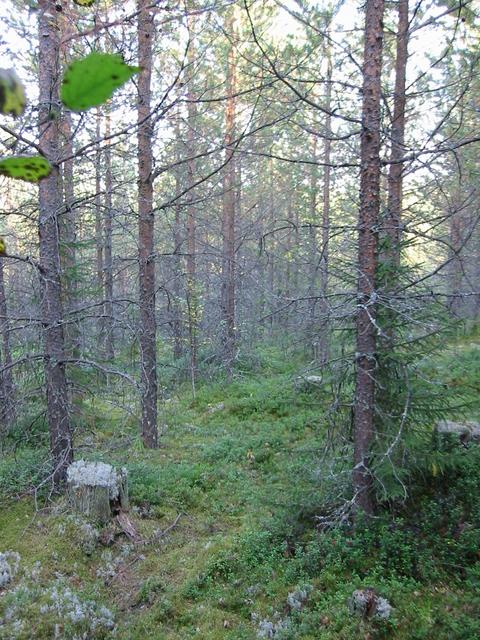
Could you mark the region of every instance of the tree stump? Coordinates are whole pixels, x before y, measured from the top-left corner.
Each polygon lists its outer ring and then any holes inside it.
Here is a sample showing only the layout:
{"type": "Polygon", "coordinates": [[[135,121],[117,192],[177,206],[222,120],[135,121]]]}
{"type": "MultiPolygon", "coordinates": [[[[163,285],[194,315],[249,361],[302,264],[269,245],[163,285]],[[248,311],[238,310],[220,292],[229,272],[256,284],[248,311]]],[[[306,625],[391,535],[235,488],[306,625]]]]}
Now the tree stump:
{"type": "Polygon", "coordinates": [[[100,462],[89,462],[80,460],[71,464],[67,470],[67,494],[69,502],[73,510],[101,523],[107,523],[122,510],[128,510],[128,497],[127,474],[125,469],[117,470],[111,465],[100,462]]]}

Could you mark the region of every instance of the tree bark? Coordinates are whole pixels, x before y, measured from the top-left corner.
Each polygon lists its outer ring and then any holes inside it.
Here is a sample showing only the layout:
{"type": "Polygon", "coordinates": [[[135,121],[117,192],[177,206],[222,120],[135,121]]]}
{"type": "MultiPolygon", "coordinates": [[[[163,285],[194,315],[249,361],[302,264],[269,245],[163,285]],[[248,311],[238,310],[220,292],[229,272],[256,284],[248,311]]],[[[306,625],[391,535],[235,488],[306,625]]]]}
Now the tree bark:
{"type": "MultiPolygon", "coordinates": [[[[405,133],[406,87],[406,71],[408,56],[409,18],[409,7],[408,0],[398,0],[398,23],[396,41],[395,81],[394,93],[393,116],[391,131],[391,148],[387,187],[388,191],[385,230],[387,243],[385,258],[388,264],[387,271],[390,275],[387,280],[391,281],[400,264],[400,235],[402,211],[403,164],[399,161],[405,153],[404,144],[405,133]]],[[[387,282],[387,287],[394,282],[387,282]]]]}
{"type": "MultiPolygon", "coordinates": [[[[112,195],[113,186],[112,177],[111,154],[110,142],[107,140],[104,152],[105,182],[105,197],[103,221],[104,239],[103,255],[104,255],[103,273],[104,279],[104,346],[106,359],[111,361],[115,358],[114,339],[113,298],[113,271],[112,248],[112,224],[113,218],[112,195]]],[[[111,119],[109,111],[107,111],[106,120],[105,136],[108,138],[111,132],[111,119]]]]}
{"type": "MultiPolygon", "coordinates": [[[[78,357],[80,346],[80,334],[79,327],[74,314],[78,289],[77,285],[78,281],[76,270],[77,263],[76,248],[77,235],[76,230],[76,213],[73,208],[75,195],[74,188],[73,134],[71,113],[63,109],[61,120],[62,144],[62,151],[65,157],[70,158],[62,163],[62,170],[61,174],[64,203],[64,213],[59,217],[60,248],[63,300],[64,309],[69,315],[69,323],[65,325],[65,349],[68,357],[78,357]]],[[[70,39],[73,33],[72,25],[75,24],[75,13],[70,3],[65,1],[63,10],[60,15],[62,35],[60,50],[62,68],[66,68],[70,60],[70,39]]]]}
{"type": "Polygon", "coordinates": [[[198,297],[196,275],[196,215],[195,190],[196,162],[195,158],[196,148],[196,136],[195,131],[197,116],[197,106],[195,100],[194,79],[195,52],[194,43],[195,32],[194,34],[195,16],[194,12],[190,8],[187,18],[187,26],[189,38],[188,58],[187,119],[187,154],[189,159],[187,165],[188,206],[187,211],[187,296],[189,343],[190,351],[190,375],[193,394],[195,397],[197,365],[198,333],[198,297]]]}
{"type": "Polygon", "coordinates": [[[141,69],[138,80],[138,207],[139,225],[138,229],[139,247],[139,336],[141,359],[142,413],[141,428],[144,445],[150,449],[158,446],[157,409],[156,333],[155,302],[155,259],[154,236],[153,187],[152,169],[153,165],[152,147],[153,143],[153,127],[151,119],[151,74],[153,57],[152,50],[155,33],[154,22],[154,15],[148,0],[138,0],[138,61],[141,69]]]}
{"type": "Polygon", "coordinates": [[[235,151],[232,145],[235,138],[236,94],[236,56],[235,52],[236,40],[235,7],[230,7],[226,22],[226,31],[230,38],[227,65],[227,78],[226,83],[227,97],[225,115],[225,134],[224,139],[226,168],[223,178],[223,219],[222,224],[223,232],[222,273],[222,319],[224,331],[223,347],[224,361],[229,375],[230,375],[235,355],[236,331],[235,324],[235,225],[237,192],[236,191],[236,172],[235,151]]]}
{"type": "Polygon", "coordinates": [[[181,254],[183,242],[181,228],[181,208],[179,197],[182,190],[181,180],[180,147],[181,136],[180,129],[180,112],[177,113],[175,128],[176,134],[176,155],[178,164],[175,170],[175,186],[177,198],[175,202],[174,211],[175,216],[173,233],[174,251],[173,312],[173,336],[174,340],[173,353],[175,359],[180,359],[183,354],[183,345],[182,341],[183,331],[182,314],[181,287],[183,267],[183,259],[181,254]]]}
{"type": "Polygon", "coordinates": [[[0,364],[0,434],[7,433],[14,421],[16,416],[15,388],[12,370],[12,359],[10,343],[10,336],[8,311],[5,287],[4,268],[4,260],[0,256],[0,364]]]}
{"type": "Polygon", "coordinates": [[[95,152],[95,235],[96,257],[96,278],[98,295],[101,306],[99,306],[99,316],[97,324],[98,330],[99,343],[103,343],[103,333],[104,329],[103,318],[103,301],[105,298],[103,272],[103,242],[102,219],[102,194],[101,196],[102,186],[101,176],[102,168],[102,155],[100,142],[101,136],[101,110],[97,107],[96,114],[96,138],[97,142],[95,152]]]}
{"type": "Polygon", "coordinates": [[[319,329],[318,352],[319,363],[323,366],[327,363],[329,355],[329,325],[327,296],[329,280],[329,249],[330,227],[330,216],[331,150],[331,135],[332,135],[330,110],[331,106],[332,76],[333,72],[330,48],[330,43],[327,43],[327,70],[325,104],[326,113],[325,120],[325,135],[323,159],[324,165],[322,191],[322,243],[320,267],[320,314],[321,320],[319,329]]]}
{"type": "Polygon", "coordinates": [[[317,351],[316,342],[316,312],[317,302],[316,295],[318,268],[318,253],[317,232],[316,228],[317,220],[318,192],[318,166],[316,163],[317,159],[318,141],[317,135],[314,135],[312,141],[312,159],[314,163],[310,169],[310,207],[309,246],[309,261],[310,265],[309,284],[309,305],[310,340],[312,344],[313,357],[316,358],[317,351]]]}
{"type": "Polygon", "coordinates": [[[463,304],[462,289],[462,285],[465,269],[463,262],[462,250],[464,247],[464,232],[463,209],[461,193],[462,185],[460,181],[457,194],[453,199],[453,205],[449,220],[450,245],[451,249],[450,255],[451,261],[450,267],[449,284],[451,298],[449,307],[451,312],[455,318],[462,318],[463,304]]]}
{"type": "Polygon", "coordinates": [[[50,175],[39,183],[39,268],[41,288],[41,307],[45,356],[45,376],[50,445],[54,468],[53,481],[56,486],[64,480],[66,469],[73,459],[72,437],[70,428],[67,384],[65,372],[65,354],[59,248],[58,220],[63,204],[61,180],[58,164],[60,141],[61,112],[59,98],[59,65],[60,28],[55,0],[39,0],[38,7],[39,45],[38,62],[39,84],[39,143],[53,167],[50,175]]]}
{"type": "Polygon", "coordinates": [[[376,276],[378,257],[378,227],[380,208],[380,111],[384,0],[366,0],[365,36],[363,71],[363,90],[361,152],[360,204],[358,227],[358,283],[356,323],[356,383],[354,413],[354,459],[353,480],[354,498],[356,509],[370,516],[374,511],[374,499],[372,493],[372,476],[370,466],[371,447],[374,435],[376,355],[376,276]]]}
{"type": "MultiPolygon", "coordinates": [[[[68,160],[63,163],[62,181],[63,185],[64,211],[61,217],[61,224],[59,228],[61,245],[61,263],[63,279],[64,309],[71,314],[75,309],[77,290],[76,259],[76,232],[75,213],[73,209],[74,197],[74,183],[73,160],[68,160]]],[[[65,346],[67,354],[71,357],[79,356],[79,328],[74,316],[70,314],[69,323],[65,329],[65,346]]],[[[63,152],[68,158],[73,152],[71,118],[69,111],[62,114],[63,152]]]]}

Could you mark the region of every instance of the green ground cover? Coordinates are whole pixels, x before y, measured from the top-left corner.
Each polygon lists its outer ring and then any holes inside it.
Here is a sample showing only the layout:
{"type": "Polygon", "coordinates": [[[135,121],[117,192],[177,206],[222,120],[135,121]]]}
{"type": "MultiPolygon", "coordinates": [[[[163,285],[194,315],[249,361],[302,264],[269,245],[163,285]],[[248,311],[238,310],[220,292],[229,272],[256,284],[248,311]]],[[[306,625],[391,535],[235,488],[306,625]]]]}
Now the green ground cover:
{"type": "MultiPolygon", "coordinates": [[[[231,383],[212,382],[201,387],[195,400],[181,386],[164,405],[162,447],[153,452],[141,449],[133,421],[123,421],[101,394],[83,403],[90,428],[79,435],[79,455],[128,467],[133,521],[148,544],[134,545],[119,535],[111,547],[87,540],[92,528],[68,513],[61,498],[46,499],[47,488],[41,486],[35,498],[30,489],[41,482],[45,449],[22,447],[0,460],[0,551],[16,551],[21,557],[19,572],[0,597],[0,639],[95,638],[182,640],[187,638],[239,640],[255,639],[272,624],[277,640],[442,639],[476,640],[480,610],[480,447],[449,442],[436,445],[424,437],[406,473],[411,497],[391,501],[372,523],[319,530],[317,516],[322,514],[331,489],[323,483],[327,435],[326,409],[330,401],[328,388],[302,393],[293,381],[302,361],[284,361],[277,352],[271,367],[256,364],[231,383]],[[369,586],[391,601],[393,613],[390,619],[364,621],[350,615],[347,602],[353,590],[369,586]],[[292,593],[307,594],[300,608],[292,607],[292,593]]],[[[480,343],[471,337],[451,344],[444,352],[421,363],[426,377],[439,377],[446,390],[462,390],[456,415],[473,420],[480,418],[480,343]]]]}

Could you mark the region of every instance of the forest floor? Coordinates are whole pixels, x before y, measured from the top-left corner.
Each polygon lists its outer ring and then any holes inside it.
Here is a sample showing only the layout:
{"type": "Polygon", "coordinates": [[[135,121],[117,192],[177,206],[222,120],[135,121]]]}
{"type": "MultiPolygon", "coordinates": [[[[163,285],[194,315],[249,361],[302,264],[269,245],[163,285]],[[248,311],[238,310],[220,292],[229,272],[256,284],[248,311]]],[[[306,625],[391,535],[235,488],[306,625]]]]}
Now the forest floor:
{"type": "MultiPolygon", "coordinates": [[[[422,479],[414,497],[365,527],[319,531],[316,518],[324,506],[325,493],[320,484],[326,463],[321,456],[328,441],[326,407],[331,400],[329,386],[302,393],[294,383],[302,362],[272,351],[261,367],[244,373],[230,384],[217,382],[201,386],[194,402],[186,389],[169,397],[161,417],[165,424],[159,450],[143,451],[133,424],[126,424],[106,395],[83,400],[84,426],[78,437],[77,458],[98,459],[128,468],[132,508],[130,516],[145,543],[135,545],[120,534],[109,547],[98,542],[96,530],[68,512],[62,498],[47,502],[41,490],[37,500],[26,494],[44,450],[24,447],[0,461],[0,551],[15,551],[21,556],[18,574],[0,595],[0,639],[83,638],[245,640],[259,637],[298,640],[449,639],[477,640],[480,609],[480,446],[453,447],[434,458],[420,457],[408,472],[422,479]],[[362,620],[349,614],[347,602],[354,589],[371,586],[390,601],[394,610],[389,620],[362,620]]],[[[470,336],[424,363],[425,375],[439,374],[445,388],[462,390],[461,419],[480,420],[480,341],[470,336]]]]}

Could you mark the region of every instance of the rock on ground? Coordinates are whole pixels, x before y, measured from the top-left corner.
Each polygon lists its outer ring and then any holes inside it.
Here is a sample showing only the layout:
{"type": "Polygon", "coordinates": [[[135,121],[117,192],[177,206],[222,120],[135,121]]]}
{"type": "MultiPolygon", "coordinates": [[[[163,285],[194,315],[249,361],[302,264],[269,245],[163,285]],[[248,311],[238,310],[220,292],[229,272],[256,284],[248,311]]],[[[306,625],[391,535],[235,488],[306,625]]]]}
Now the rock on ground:
{"type": "Polygon", "coordinates": [[[457,435],[462,442],[466,442],[471,441],[476,442],[480,442],[480,424],[473,422],[465,422],[463,423],[446,420],[441,420],[436,425],[435,429],[437,433],[442,435],[449,434],[457,435]]]}

